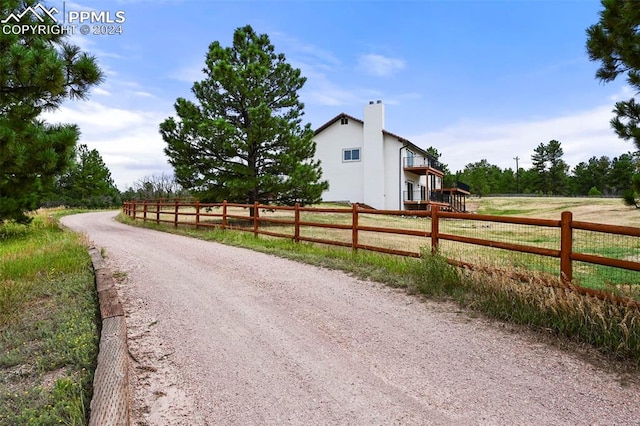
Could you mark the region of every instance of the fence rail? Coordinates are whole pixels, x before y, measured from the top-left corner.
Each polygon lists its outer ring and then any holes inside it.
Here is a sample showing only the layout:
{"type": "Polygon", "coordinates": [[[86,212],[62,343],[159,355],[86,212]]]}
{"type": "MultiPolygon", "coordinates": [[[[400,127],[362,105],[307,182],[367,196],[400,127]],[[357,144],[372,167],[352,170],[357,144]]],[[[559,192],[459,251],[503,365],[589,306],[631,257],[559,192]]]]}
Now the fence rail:
{"type": "MultiPolygon", "coordinates": [[[[364,209],[355,204],[350,208],[325,208],[252,204],[183,202],[177,200],[173,202],[128,201],[123,204],[123,212],[134,219],[179,225],[241,230],[267,236],[346,247],[420,258],[422,246],[430,246],[424,239],[429,239],[432,251],[438,251],[445,242],[496,249],[553,259],[557,262],[555,272],[566,282],[573,282],[576,263],[616,268],[627,272],[623,279],[615,284],[639,284],[640,258],[640,228],[573,221],[572,212],[563,212],[559,220],[469,214],[440,211],[436,205],[429,211],[406,210],[402,211],[364,209]],[[362,240],[368,234],[418,238],[417,249],[411,252],[401,238],[398,247],[385,246],[380,239],[373,243],[362,240]],[[504,235],[513,234],[514,230],[490,229],[502,224],[527,227],[528,231],[523,241],[500,240],[504,235]],[[413,218],[413,222],[402,222],[394,228],[385,221],[381,227],[374,221],[380,216],[387,218],[413,218]],[[312,229],[324,229],[329,235],[314,235],[312,229]],[[328,221],[322,221],[321,214],[333,214],[328,221]],[[471,231],[488,234],[479,236],[469,235],[471,231]],[[600,242],[603,238],[613,239],[607,244],[600,242]],[[576,239],[577,232],[589,233],[576,239]],[[599,240],[591,234],[601,235],[599,240]],[[303,219],[304,214],[312,215],[303,219]],[[610,252],[617,255],[605,255],[610,252]]],[[[472,265],[467,259],[449,259],[454,262],[472,265]]],[[[596,273],[589,269],[586,275],[596,273]]]]}

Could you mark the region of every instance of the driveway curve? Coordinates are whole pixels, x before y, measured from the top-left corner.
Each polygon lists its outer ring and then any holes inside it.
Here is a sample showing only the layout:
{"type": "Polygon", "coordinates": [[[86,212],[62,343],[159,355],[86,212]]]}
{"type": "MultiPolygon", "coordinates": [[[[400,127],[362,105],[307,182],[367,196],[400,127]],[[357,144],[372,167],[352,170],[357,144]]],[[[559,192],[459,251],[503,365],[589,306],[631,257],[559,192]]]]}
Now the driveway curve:
{"type": "Polygon", "coordinates": [[[452,305],[430,302],[375,283],[355,279],[341,272],[319,268],[252,251],[124,225],[114,221],[114,211],[67,216],[61,221],[106,250],[107,260],[119,282],[118,289],[126,313],[130,354],[132,424],[162,425],[255,424],[335,425],[415,424],[426,425],[513,425],[640,424],[639,383],[603,370],[577,356],[494,323],[469,316],[452,305]]]}

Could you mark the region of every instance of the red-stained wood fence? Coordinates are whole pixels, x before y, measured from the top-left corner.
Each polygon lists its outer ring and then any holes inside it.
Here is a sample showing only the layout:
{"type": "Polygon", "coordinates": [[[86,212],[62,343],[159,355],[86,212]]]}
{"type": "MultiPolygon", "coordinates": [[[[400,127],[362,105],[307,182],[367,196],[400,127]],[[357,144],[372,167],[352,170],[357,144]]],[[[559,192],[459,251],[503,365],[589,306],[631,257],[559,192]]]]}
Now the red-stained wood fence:
{"type": "Polygon", "coordinates": [[[421,253],[363,244],[359,242],[360,232],[368,232],[430,238],[432,251],[436,252],[441,241],[445,240],[560,259],[559,274],[563,281],[570,283],[573,279],[573,262],[582,262],[640,272],[640,262],[578,252],[574,251],[573,236],[575,230],[582,230],[611,235],[639,238],[635,246],[640,250],[640,228],[592,223],[573,220],[571,212],[563,212],[559,220],[482,215],[439,211],[437,206],[428,211],[403,211],[364,209],[355,204],[350,208],[333,208],[290,206],[281,206],[254,204],[216,203],[149,201],[128,201],[123,204],[123,212],[132,218],[159,223],[170,223],[175,226],[184,225],[199,227],[212,227],[253,232],[255,236],[262,235],[291,239],[296,242],[302,241],[361,249],[404,256],[420,257],[421,253]],[[533,226],[541,228],[558,228],[560,235],[560,248],[556,249],[484,239],[441,232],[440,219],[454,219],[533,226]],[[432,219],[430,230],[403,229],[360,225],[360,217],[365,214],[374,215],[423,217],[432,219]],[[351,241],[347,242],[301,235],[301,227],[313,227],[351,231],[351,241]],[[325,223],[300,220],[302,212],[346,214],[351,216],[350,223],[325,223]],[[261,216],[260,210],[293,212],[293,219],[261,216]],[[272,227],[260,225],[265,223],[293,226],[293,234],[274,231],[272,227]],[[242,215],[228,211],[232,206],[250,210],[248,215],[242,215]],[[173,216],[171,220],[161,218],[168,215],[173,216]],[[215,208],[221,212],[211,212],[215,208]],[[245,226],[237,226],[243,221],[245,226]]]}

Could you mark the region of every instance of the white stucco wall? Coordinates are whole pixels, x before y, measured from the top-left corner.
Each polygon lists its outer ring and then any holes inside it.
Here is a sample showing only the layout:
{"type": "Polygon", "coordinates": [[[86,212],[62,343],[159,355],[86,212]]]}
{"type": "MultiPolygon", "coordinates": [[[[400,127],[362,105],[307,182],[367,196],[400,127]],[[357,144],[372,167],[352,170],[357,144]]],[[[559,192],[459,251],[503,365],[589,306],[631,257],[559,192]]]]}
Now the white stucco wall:
{"type": "Polygon", "coordinates": [[[329,189],[322,194],[323,201],[339,201],[362,202],[364,198],[363,191],[363,166],[367,155],[363,147],[363,128],[362,124],[349,119],[348,125],[341,125],[339,119],[313,138],[316,143],[316,153],[315,158],[320,160],[323,173],[323,179],[328,181],[329,189]],[[360,148],[361,161],[343,162],[343,149],[360,148]]]}
{"type": "Polygon", "coordinates": [[[391,210],[398,210],[403,208],[402,199],[401,199],[404,183],[401,158],[406,155],[405,149],[401,150],[403,144],[397,138],[384,134],[384,193],[385,191],[384,209],[391,210]]]}

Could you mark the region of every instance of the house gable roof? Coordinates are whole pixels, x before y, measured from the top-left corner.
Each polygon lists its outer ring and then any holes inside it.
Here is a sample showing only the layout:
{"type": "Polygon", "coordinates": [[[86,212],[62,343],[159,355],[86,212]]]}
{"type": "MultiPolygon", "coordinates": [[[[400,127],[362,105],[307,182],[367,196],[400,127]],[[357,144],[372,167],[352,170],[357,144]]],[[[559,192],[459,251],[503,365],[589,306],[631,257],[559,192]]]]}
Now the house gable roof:
{"type": "Polygon", "coordinates": [[[364,121],[350,115],[343,113],[341,113],[336,116],[315,130],[314,135],[317,135],[337,121],[342,118],[347,118],[364,125],[364,121]]]}
{"type": "MultiPolygon", "coordinates": [[[[419,154],[426,156],[432,157],[427,151],[419,147],[411,142],[407,139],[383,129],[382,132],[385,135],[396,138],[407,147],[415,151],[419,154]]],[[[345,113],[341,113],[336,116],[315,130],[314,135],[317,135],[337,121],[343,118],[347,118],[356,122],[360,124],[364,125],[364,121],[345,113]]]]}

